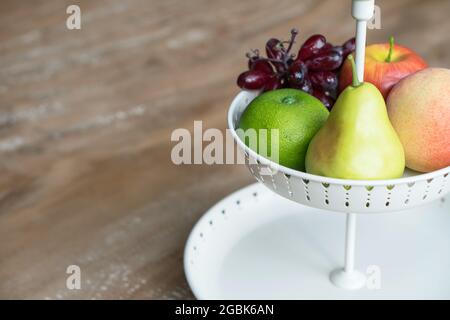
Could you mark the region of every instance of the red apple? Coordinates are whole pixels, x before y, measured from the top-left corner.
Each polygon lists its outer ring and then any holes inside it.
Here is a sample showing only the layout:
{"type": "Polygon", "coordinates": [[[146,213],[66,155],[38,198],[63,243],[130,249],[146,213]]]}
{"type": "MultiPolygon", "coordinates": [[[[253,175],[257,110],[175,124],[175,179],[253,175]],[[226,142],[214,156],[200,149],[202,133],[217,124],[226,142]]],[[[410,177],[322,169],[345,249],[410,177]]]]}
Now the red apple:
{"type": "MultiPolygon", "coordinates": [[[[365,62],[365,68],[364,81],[374,84],[380,91],[385,99],[386,99],[392,87],[402,79],[409,75],[427,67],[426,62],[417,54],[408,48],[394,44],[394,40],[391,36],[390,43],[370,45],[366,47],[365,62]]],[[[352,83],[352,72],[350,63],[347,59],[341,69],[339,84],[339,92],[343,91],[346,87],[352,83]]]]}

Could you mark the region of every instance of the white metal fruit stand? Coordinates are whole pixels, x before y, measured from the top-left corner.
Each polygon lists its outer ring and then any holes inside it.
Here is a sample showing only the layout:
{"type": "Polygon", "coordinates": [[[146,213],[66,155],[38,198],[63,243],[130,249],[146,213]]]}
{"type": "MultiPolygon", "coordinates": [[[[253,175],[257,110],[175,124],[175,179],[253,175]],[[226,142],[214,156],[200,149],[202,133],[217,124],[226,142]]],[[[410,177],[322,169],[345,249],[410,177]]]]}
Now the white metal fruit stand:
{"type": "MultiPolygon", "coordinates": [[[[186,277],[196,297],[202,299],[296,299],[433,298],[450,298],[450,208],[444,197],[450,190],[450,167],[425,174],[419,174],[407,171],[401,179],[368,181],[334,179],[309,174],[280,166],[249,149],[238,137],[235,130],[242,113],[258,92],[243,91],[236,96],[229,109],[228,124],[238,146],[245,154],[249,169],[259,182],[235,193],[216,204],[201,218],[192,231],[186,244],[184,262],[186,277]],[[340,236],[339,221],[342,217],[332,211],[346,213],[345,252],[344,266],[339,268],[340,236]],[[357,254],[361,266],[366,268],[364,273],[355,269],[355,246],[357,238],[361,253],[357,254]],[[357,215],[360,223],[361,234],[357,237],[356,228],[357,215]],[[368,215],[368,213],[382,213],[399,212],[395,214],[368,215]]],[[[356,45],[356,63],[359,79],[363,80],[367,20],[372,19],[374,0],[353,0],[352,15],[357,20],[356,45]]]]}

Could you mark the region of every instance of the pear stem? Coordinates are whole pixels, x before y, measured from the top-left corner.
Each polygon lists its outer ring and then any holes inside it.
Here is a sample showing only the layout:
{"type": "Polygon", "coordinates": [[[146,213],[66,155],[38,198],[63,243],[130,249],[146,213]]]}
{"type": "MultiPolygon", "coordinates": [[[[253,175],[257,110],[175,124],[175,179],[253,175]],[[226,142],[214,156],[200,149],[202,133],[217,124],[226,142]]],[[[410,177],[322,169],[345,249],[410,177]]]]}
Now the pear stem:
{"type": "Polygon", "coordinates": [[[390,43],[390,47],[388,55],[386,59],[385,58],[385,62],[391,62],[392,58],[392,56],[394,49],[394,37],[392,36],[390,36],[389,43],[390,43]]]}
{"type": "Polygon", "coordinates": [[[358,78],[355,61],[352,54],[350,54],[347,59],[350,60],[352,71],[352,78],[353,76],[352,82],[352,86],[356,88],[357,87],[361,85],[361,83],[358,78]]]}

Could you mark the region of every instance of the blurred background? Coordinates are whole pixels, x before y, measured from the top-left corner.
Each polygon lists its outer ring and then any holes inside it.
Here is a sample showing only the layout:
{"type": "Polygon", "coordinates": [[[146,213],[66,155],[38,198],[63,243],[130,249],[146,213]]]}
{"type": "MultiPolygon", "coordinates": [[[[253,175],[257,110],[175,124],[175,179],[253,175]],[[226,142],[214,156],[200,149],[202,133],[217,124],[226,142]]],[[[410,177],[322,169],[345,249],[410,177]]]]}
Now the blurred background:
{"type": "MultiPolygon", "coordinates": [[[[234,80],[246,67],[245,53],[251,48],[262,48],[270,37],[288,38],[292,26],[301,29],[296,48],[313,33],[323,33],[333,44],[340,44],[354,35],[354,22],[350,14],[351,1],[319,0],[98,0],[93,1],[29,0],[1,0],[0,8],[0,298],[71,299],[170,299],[193,298],[184,277],[182,259],[184,243],[194,223],[209,207],[229,193],[254,181],[243,166],[219,165],[174,165],[171,160],[171,132],[177,128],[193,129],[193,120],[202,120],[204,128],[226,128],[226,114],[229,104],[238,90],[234,80]],[[81,30],[68,30],[66,8],[74,3],[81,8],[81,30]],[[78,265],[81,269],[81,290],[68,290],[66,285],[68,265],[78,265]]],[[[450,36],[450,0],[375,0],[381,11],[381,29],[368,31],[368,43],[387,42],[390,35],[394,35],[397,43],[411,48],[425,58],[430,65],[449,68],[450,36]]]]}

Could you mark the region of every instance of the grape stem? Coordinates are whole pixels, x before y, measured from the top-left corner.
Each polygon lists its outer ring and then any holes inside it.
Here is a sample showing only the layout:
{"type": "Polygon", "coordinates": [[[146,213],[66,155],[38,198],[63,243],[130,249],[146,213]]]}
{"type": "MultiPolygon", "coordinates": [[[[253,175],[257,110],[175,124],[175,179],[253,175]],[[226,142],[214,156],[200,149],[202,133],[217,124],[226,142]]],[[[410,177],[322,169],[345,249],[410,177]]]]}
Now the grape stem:
{"type": "Polygon", "coordinates": [[[288,43],[288,47],[286,50],[282,45],[281,48],[280,48],[283,54],[281,59],[268,58],[259,56],[259,50],[255,49],[251,49],[251,53],[247,53],[246,56],[248,58],[255,58],[256,61],[268,61],[273,63],[282,64],[284,68],[282,76],[286,73],[289,68],[288,61],[296,55],[292,54],[289,54],[295,42],[295,39],[299,32],[296,28],[292,28],[294,29],[291,29],[291,37],[289,41],[285,41],[282,43],[288,43]]]}
{"type": "Polygon", "coordinates": [[[352,71],[352,87],[354,87],[355,88],[360,86],[361,84],[361,83],[358,78],[355,61],[352,54],[350,54],[347,59],[350,60],[352,71]]]}
{"type": "Polygon", "coordinates": [[[288,55],[290,51],[291,50],[294,43],[295,43],[295,39],[299,32],[296,28],[293,28],[291,31],[291,39],[289,40],[289,44],[287,49],[286,50],[286,55],[288,55]]]}
{"type": "Polygon", "coordinates": [[[389,41],[390,45],[389,52],[387,58],[386,57],[385,62],[390,63],[392,59],[392,55],[394,50],[394,37],[392,36],[391,35],[389,41]]]}
{"type": "Polygon", "coordinates": [[[284,60],[271,58],[261,57],[257,57],[257,61],[268,61],[276,63],[284,63],[284,60]]]}

